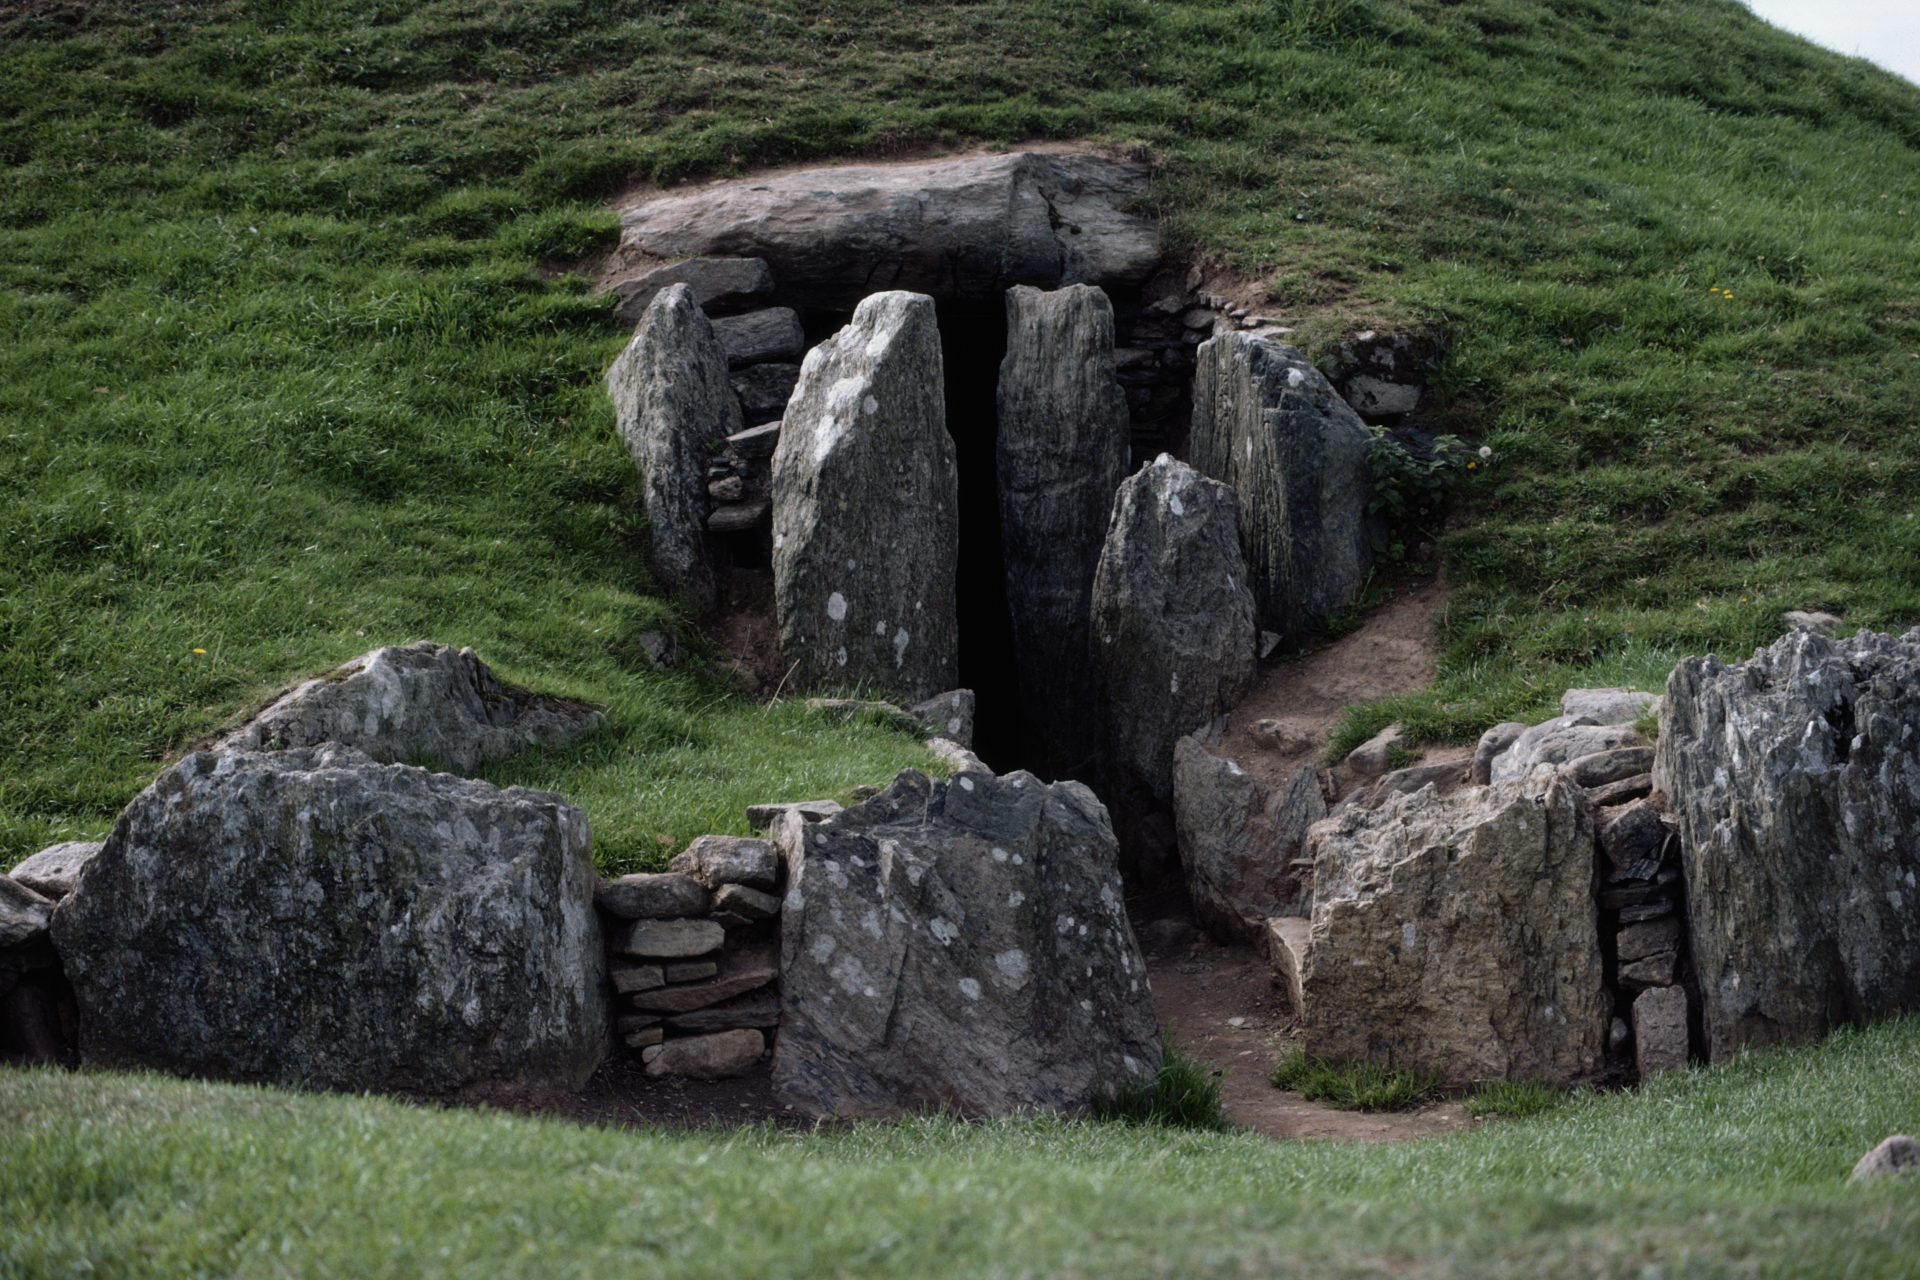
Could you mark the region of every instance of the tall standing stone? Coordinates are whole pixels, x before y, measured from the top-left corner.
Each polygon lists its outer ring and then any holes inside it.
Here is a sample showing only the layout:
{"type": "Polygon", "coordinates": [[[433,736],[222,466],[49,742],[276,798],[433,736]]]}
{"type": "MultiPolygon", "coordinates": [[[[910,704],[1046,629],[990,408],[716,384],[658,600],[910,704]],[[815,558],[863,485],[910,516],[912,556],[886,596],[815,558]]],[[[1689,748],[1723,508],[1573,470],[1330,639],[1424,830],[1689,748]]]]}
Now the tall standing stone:
{"type": "Polygon", "coordinates": [[[1835,1025],[1920,1010],[1920,629],[1895,637],[1866,632],[1838,642],[1814,631],[1797,631],[1731,668],[1712,657],[1682,661],[1670,675],[1652,781],[1667,794],[1680,831],[1694,957],[1710,1055],[1717,1060],[1744,1046],[1815,1039],[1835,1025]]]}
{"type": "Polygon", "coordinates": [[[1222,941],[1257,943],[1264,937],[1271,917],[1307,915],[1313,900],[1311,880],[1298,865],[1308,828],[1328,815],[1314,767],[1298,768],[1282,788],[1270,788],[1229,759],[1213,755],[1194,737],[1185,737],[1176,744],[1173,778],[1173,800],[1179,858],[1197,924],[1222,941]]]}
{"type": "Polygon", "coordinates": [[[616,424],[643,479],[645,507],[650,527],[650,569],[665,588],[680,593],[704,613],[717,605],[718,592],[705,541],[708,461],[714,446],[742,427],[740,404],[729,380],[727,358],[688,284],[675,283],[659,291],[644,311],[631,341],[608,373],[607,386],[615,406],[616,424]]]}
{"type": "Polygon", "coordinates": [[[1051,293],[1020,286],[1007,292],[1008,347],[999,377],[997,456],[1000,521],[1020,705],[1028,732],[1042,747],[1042,764],[1054,775],[1065,772],[1090,754],[1091,681],[1086,662],[1091,589],[1116,490],[1127,472],[1129,419],[1125,395],[1115,376],[1112,307],[1105,293],[1094,286],[1077,285],[1051,293]]]}
{"type": "Polygon", "coordinates": [[[1195,376],[1190,451],[1194,468],[1237,491],[1242,509],[1240,532],[1262,628],[1288,636],[1316,630],[1354,599],[1371,564],[1369,517],[1371,439],[1367,427],[1313,365],[1293,348],[1245,334],[1221,334],[1200,346],[1195,376]]]}
{"type": "Polygon", "coordinates": [[[1254,605],[1237,536],[1238,505],[1233,491],[1164,454],[1120,485],[1097,570],[1091,607],[1091,655],[1111,802],[1131,816],[1141,808],[1166,807],[1171,801],[1175,743],[1230,709],[1251,686],[1255,663],[1254,605]]]}
{"type": "Polygon", "coordinates": [[[866,298],[847,327],[808,353],[787,412],[773,463],[775,600],[782,651],[799,689],[861,690],[917,702],[958,684],[955,579],[958,544],[957,477],[954,445],[946,429],[941,351],[933,301],[923,295],[891,291],[866,298]]]}

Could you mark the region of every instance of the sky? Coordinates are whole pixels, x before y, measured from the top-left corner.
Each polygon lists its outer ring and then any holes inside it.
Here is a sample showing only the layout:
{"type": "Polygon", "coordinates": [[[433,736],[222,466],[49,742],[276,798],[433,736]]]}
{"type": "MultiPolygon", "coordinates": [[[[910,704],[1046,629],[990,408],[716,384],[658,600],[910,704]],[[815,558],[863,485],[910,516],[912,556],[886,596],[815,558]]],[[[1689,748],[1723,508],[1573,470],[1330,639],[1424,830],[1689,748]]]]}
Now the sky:
{"type": "Polygon", "coordinates": [[[1748,7],[1768,22],[1842,53],[1863,57],[1920,84],[1920,0],[1747,0],[1748,7]]]}

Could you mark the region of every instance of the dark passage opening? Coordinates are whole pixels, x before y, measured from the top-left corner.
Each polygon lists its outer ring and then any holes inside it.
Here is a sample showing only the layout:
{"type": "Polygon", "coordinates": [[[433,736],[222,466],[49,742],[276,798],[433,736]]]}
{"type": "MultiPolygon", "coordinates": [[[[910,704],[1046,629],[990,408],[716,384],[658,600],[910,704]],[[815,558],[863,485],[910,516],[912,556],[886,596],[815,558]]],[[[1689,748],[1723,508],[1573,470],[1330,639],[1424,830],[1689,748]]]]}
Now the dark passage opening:
{"type": "Polygon", "coordinates": [[[1034,765],[1023,751],[1000,525],[996,457],[998,376],[1007,341],[1004,305],[997,299],[990,304],[942,302],[937,307],[943,354],[948,429],[955,443],[959,494],[959,554],[956,579],[960,684],[975,691],[977,702],[974,750],[998,774],[1034,765]]]}

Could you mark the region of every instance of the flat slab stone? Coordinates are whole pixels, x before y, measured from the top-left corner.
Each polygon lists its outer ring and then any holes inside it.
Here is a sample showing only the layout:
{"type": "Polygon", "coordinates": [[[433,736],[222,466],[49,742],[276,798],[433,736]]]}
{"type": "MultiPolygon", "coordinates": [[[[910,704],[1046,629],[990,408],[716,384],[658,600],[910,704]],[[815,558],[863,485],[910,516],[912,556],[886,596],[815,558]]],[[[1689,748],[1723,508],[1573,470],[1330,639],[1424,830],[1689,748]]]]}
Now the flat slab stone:
{"type": "Polygon", "coordinates": [[[771,841],[750,837],[706,835],[697,838],[669,864],[672,870],[689,876],[705,886],[717,889],[726,885],[744,885],[769,891],[777,886],[780,868],[780,853],[771,841]]]}
{"type": "Polygon", "coordinates": [[[682,1037],[663,1042],[648,1052],[644,1069],[649,1076],[673,1076],[697,1079],[723,1079],[745,1074],[757,1066],[765,1051],[765,1039],[759,1030],[737,1029],[708,1034],[682,1037]]]}
{"type": "Polygon", "coordinates": [[[689,876],[671,872],[632,874],[601,882],[595,896],[596,905],[609,914],[626,919],[664,919],[704,915],[709,908],[710,895],[707,888],[689,876]]]}
{"type": "Polygon", "coordinates": [[[62,842],[42,850],[17,863],[8,874],[13,880],[50,899],[62,898],[72,891],[83,868],[104,846],[102,842],[62,842]]]}
{"type": "Polygon", "coordinates": [[[773,292],[773,276],[765,260],[751,258],[709,258],[692,259],[653,267],[612,282],[607,289],[618,297],[615,315],[628,324],[637,322],[654,296],[672,284],[686,284],[696,305],[712,317],[764,302],[773,292]]]}
{"type": "Polygon", "coordinates": [[[724,930],[717,924],[705,919],[667,919],[663,920],[638,920],[618,935],[614,948],[619,954],[654,959],[675,959],[702,956],[719,949],[725,940],[724,930]]]}

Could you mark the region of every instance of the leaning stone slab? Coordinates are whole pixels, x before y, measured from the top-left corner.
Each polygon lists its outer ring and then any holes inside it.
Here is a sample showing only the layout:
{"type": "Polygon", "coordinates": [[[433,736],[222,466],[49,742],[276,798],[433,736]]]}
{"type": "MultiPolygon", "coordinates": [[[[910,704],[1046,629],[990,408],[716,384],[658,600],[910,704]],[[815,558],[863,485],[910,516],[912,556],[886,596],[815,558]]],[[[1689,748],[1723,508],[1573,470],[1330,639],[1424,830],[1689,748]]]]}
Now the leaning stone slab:
{"type": "Polygon", "coordinates": [[[63,898],[72,891],[83,868],[104,845],[100,842],[64,842],[47,847],[16,864],[8,874],[13,880],[50,899],[63,898]]]}
{"type": "Polygon", "coordinates": [[[782,1018],[774,1065],[776,1096],[806,1115],[841,1117],[891,1115],[933,1106],[974,1114],[1086,1109],[1099,1093],[1150,1080],[1159,1063],[1159,1041],[1143,963],[1125,913],[1114,837],[1101,804],[1079,783],[1042,784],[1030,774],[965,774],[945,784],[908,770],[880,795],[821,824],[788,819],[779,831],[790,874],[781,934],[782,1018]]]}
{"type": "Polygon", "coordinates": [[[618,298],[615,316],[629,325],[638,322],[653,299],[663,290],[675,284],[686,285],[694,303],[709,315],[721,315],[763,302],[773,291],[773,278],[766,261],[753,258],[705,257],[657,266],[612,283],[608,290],[618,298]]]}
{"type": "Polygon", "coordinates": [[[1254,605],[1236,531],[1240,508],[1233,491],[1164,454],[1121,484],[1093,586],[1091,659],[1112,801],[1131,810],[1143,802],[1163,806],[1171,802],[1175,744],[1233,707],[1250,687],[1254,673],[1254,605]]]}
{"type": "Polygon", "coordinates": [[[404,647],[385,647],[363,654],[324,676],[304,682],[285,693],[218,744],[222,750],[259,751],[312,747],[331,742],[353,747],[382,762],[428,763],[466,774],[530,746],[561,746],[602,725],[605,718],[592,708],[505,685],[473,651],[421,641],[404,647]]]}
{"type": "Polygon", "coordinates": [[[1019,705],[1026,734],[1039,747],[1050,777],[1078,765],[1094,751],[1088,647],[1090,594],[1117,489],[1128,471],[1130,413],[1113,364],[1113,309],[1105,293],[1093,286],[1077,285],[1050,293],[1019,286],[1006,293],[1007,353],[999,372],[996,450],[1000,523],[1019,705]]]}
{"type": "Polygon", "coordinates": [[[850,689],[914,702],[957,686],[956,566],[958,551],[958,483],[953,441],[946,428],[940,341],[931,298],[894,291],[863,300],[848,326],[809,353],[784,421],[772,468],[775,601],[781,648],[800,689],[850,689]]]}
{"type": "Polygon", "coordinates": [[[1247,334],[1233,333],[1215,337],[1200,345],[1195,373],[1190,451],[1194,468],[1238,492],[1241,509],[1240,535],[1261,626],[1288,637],[1318,629],[1353,600],[1371,565],[1369,429],[1299,350],[1247,334]]]}
{"type": "Polygon", "coordinates": [[[1642,991],[1635,999],[1632,1008],[1636,1068],[1639,1079],[1645,1082],[1664,1072],[1685,1068],[1688,1061],[1688,1002],[1684,988],[1669,986],[1642,991]]]}
{"type": "Polygon", "coordinates": [[[765,1038],[758,1029],[736,1029],[678,1038],[660,1043],[645,1060],[645,1072],[650,1076],[673,1076],[698,1079],[724,1079],[744,1074],[756,1067],[765,1051],[765,1038]]]}
{"type": "Polygon", "coordinates": [[[666,1017],[666,1024],[677,1031],[706,1032],[744,1028],[769,1029],[778,1027],[780,1018],[780,1002],[777,992],[764,990],[719,1004],[681,1014],[671,1014],[666,1017]]]}
{"type": "Polygon", "coordinates": [[[19,947],[44,939],[47,935],[50,917],[55,904],[26,885],[9,877],[0,877],[0,948],[19,947]]]}
{"type": "Polygon", "coordinates": [[[1220,941],[1259,943],[1272,916],[1305,916],[1312,902],[1311,883],[1298,865],[1307,829],[1327,813],[1314,768],[1300,768],[1284,788],[1270,789],[1231,760],[1211,755],[1194,737],[1185,737],[1176,746],[1173,779],[1173,802],[1180,862],[1197,923],[1220,941]]]}
{"type": "Polygon", "coordinates": [[[720,319],[713,322],[713,329],[731,369],[738,370],[746,366],[772,362],[788,362],[799,359],[805,348],[804,332],[797,315],[791,308],[772,308],[720,319]]]}
{"type": "Polygon", "coordinates": [[[713,907],[716,913],[725,912],[738,916],[749,922],[770,919],[780,911],[781,899],[772,894],[740,884],[725,884],[713,895],[713,907]]]}
{"type": "Polygon", "coordinates": [[[778,849],[768,840],[746,837],[707,835],[697,838],[670,862],[671,870],[688,876],[711,889],[736,884],[762,889],[773,889],[777,884],[780,866],[778,849]]]}
{"type": "Polygon", "coordinates": [[[133,800],[53,921],[53,938],[79,1000],[82,1056],[90,1062],[293,1086],[441,1094],[473,1088],[578,1088],[605,1055],[608,1032],[603,944],[593,902],[595,879],[585,815],[555,796],[376,762],[356,750],[334,746],[272,753],[202,752],[187,756],[133,800]]]}
{"type": "Polygon", "coordinates": [[[1534,778],[1438,797],[1431,791],[1392,796],[1374,810],[1352,808],[1314,827],[1307,842],[1315,863],[1312,928],[1303,977],[1305,1046],[1314,1059],[1371,1061],[1431,1071],[1456,1084],[1503,1078],[1575,1083],[1599,1070],[1610,1016],[1593,896],[1593,827],[1583,791],[1545,770],[1534,778]]]}
{"type": "Polygon", "coordinates": [[[1655,789],[1667,793],[1678,826],[1688,894],[1692,956],[1699,978],[1710,1057],[1717,1061],[1744,1046],[1815,1039],[1833,1026],[1920,1010],[1920,690],[1920,629],[1898,637],[1866,632],[1839,642],[1815,631],[1796,631],[1733,667],[1711,657],[1679,663],[1669,679],[1653,774],[1655,789]]]}
{"type": "Polygon", "coordinates": [[[740,405],[728,378],[727,359],[711,325],[684,284],[663,289],[646,308],[630,342],[607,374],[607,387],[614,404],[616,425],[642,478],[649,531],[649,567],[666,589],[683,594],[700,611],[710,611],[718,601],[718,589],[704,539],[711,504],[707,490],[709,456],[718,443],[743,427],[740,405]]]}

